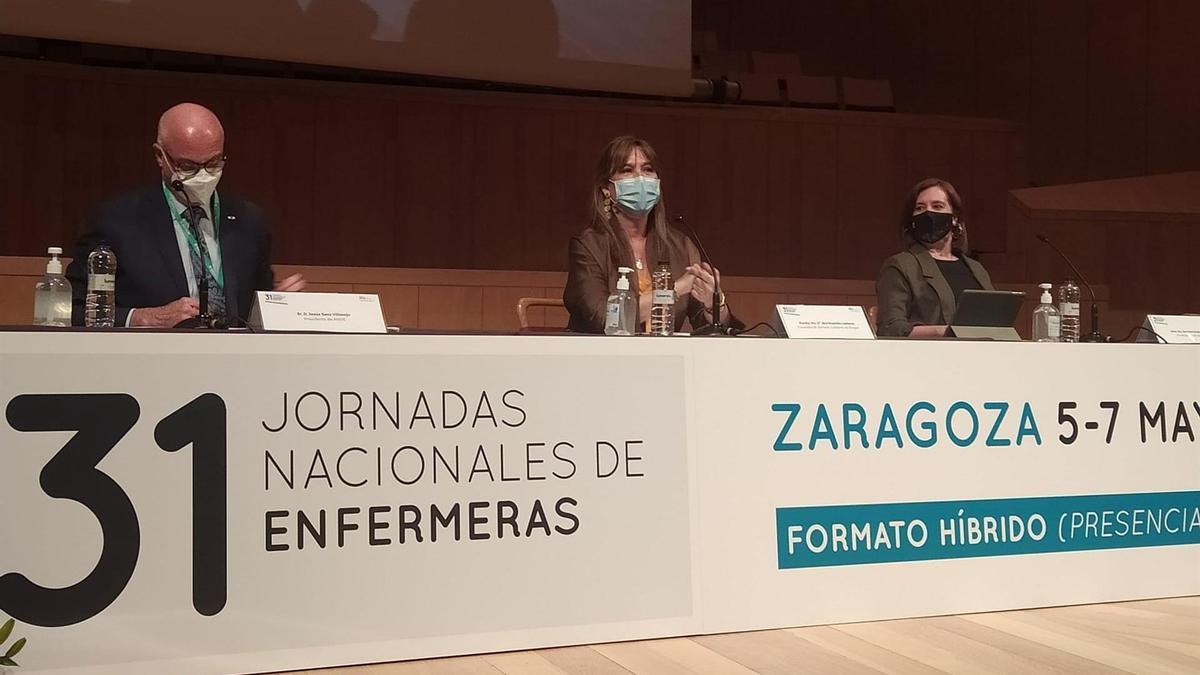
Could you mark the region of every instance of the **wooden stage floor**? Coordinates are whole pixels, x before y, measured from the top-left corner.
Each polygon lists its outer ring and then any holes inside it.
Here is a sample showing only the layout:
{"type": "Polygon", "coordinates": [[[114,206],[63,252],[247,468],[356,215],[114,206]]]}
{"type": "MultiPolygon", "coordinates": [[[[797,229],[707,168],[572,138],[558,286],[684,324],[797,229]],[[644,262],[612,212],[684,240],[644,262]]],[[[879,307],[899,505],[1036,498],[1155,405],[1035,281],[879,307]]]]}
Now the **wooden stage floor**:
{"type": "Polygon", "coordinates": [[[1200,596],[1180,598],[826,626],[571,647],[308,671],[320,675],[530,675],[687,674],[910,673],[1200,673],[1200,596]]]}

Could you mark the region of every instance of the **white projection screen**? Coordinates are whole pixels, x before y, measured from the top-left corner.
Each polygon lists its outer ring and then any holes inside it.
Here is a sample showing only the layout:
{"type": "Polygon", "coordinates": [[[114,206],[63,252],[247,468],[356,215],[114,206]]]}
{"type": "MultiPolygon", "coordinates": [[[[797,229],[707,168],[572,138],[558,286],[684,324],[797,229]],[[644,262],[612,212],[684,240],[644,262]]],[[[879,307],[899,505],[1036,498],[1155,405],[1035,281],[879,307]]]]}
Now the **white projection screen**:
{"type": "Polygon", "coordinates": [[[690,95],[691,0],[0,0],[0,33],[118,45],[555,87],[676,96],[690,95]]]}

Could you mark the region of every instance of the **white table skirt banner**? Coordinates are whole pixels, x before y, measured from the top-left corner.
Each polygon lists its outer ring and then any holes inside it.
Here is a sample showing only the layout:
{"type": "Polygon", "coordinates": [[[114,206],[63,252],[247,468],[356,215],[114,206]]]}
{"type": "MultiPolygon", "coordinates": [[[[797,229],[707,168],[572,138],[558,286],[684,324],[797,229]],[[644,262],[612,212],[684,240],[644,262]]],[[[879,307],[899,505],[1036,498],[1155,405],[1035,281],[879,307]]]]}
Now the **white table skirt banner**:
{"type": "Polygon", "coordinates": [[[1182,345],[1091,345],[481,336],[182,335],[0,331],[0,622],[14,617],[22,672],[257,672],[621,640],[1200,593],[1200,352],[1182,345]]]}

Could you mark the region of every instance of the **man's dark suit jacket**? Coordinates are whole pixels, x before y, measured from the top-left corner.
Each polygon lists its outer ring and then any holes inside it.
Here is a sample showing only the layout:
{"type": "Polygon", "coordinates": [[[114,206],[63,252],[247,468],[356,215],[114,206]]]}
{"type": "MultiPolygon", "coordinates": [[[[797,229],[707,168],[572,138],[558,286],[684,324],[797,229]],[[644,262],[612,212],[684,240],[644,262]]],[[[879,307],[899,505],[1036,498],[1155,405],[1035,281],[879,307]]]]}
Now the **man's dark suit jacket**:
{"type": "MultiPolygon", "coordinates": [[[[162,306],[190,293],[171,213],[160,184],[156,183],[112,200],[101,206],[76,245],[67,273],[73,292],[73,324],[82,326],[87,285],[86,263],[88,254],[103,241],[111,247],[117,258],[115,325],[125,326],[130,309],[162,306]]],[[[227,315],[247,319],[256,290],[272,290],[273,280],[270,264],[270,238],[262,211],[252,203],[220,193],[221,219],[217,229],[225,287],[227,315]]]]}

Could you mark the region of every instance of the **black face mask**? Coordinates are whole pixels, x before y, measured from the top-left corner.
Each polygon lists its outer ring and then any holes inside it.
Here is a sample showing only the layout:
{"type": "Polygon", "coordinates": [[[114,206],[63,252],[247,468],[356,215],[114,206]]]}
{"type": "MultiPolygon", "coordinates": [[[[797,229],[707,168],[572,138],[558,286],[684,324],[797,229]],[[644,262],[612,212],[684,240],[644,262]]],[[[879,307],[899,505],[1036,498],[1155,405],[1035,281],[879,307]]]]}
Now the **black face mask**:
{"type": "Polygon", "coordinates": [[[939,241],[951,231],[954,218],[954,214],[930,211],[926,211],[912,217],[908,230],[912,237],[921,244],[928,245],[939,241]]]}

